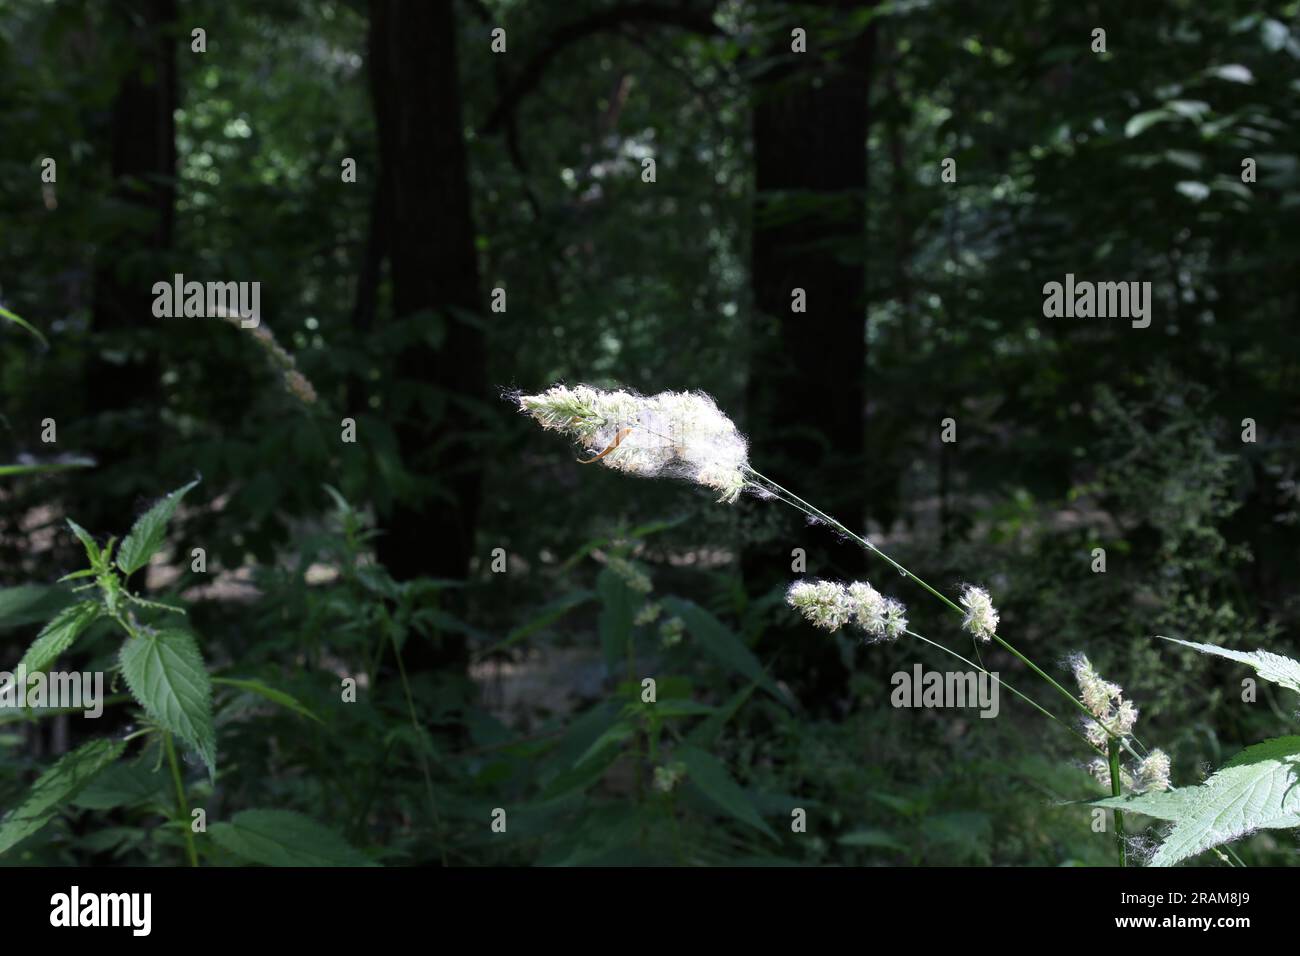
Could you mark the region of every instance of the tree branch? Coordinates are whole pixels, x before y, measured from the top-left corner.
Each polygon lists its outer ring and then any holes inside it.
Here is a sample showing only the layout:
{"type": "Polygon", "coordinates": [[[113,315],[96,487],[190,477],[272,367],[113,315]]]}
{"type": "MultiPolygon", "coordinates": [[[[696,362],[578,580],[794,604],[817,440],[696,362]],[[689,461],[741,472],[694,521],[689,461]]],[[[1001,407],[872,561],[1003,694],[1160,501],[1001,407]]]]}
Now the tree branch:
{"type": "Polygon", "coordinates": [[[503,94],[480,129],[481,135],[494,135],[506,126],[522,101],[538,84],[552,61],[568,47],[594,34],[611,31],[630,24],[641,24],[671,26],[706,36],[720,36],[724,33],[713,23],[713,8],[676,6],[659,3],[633,2],[601,10],[557,29],[540,51],[529,61],[503,94]]]}

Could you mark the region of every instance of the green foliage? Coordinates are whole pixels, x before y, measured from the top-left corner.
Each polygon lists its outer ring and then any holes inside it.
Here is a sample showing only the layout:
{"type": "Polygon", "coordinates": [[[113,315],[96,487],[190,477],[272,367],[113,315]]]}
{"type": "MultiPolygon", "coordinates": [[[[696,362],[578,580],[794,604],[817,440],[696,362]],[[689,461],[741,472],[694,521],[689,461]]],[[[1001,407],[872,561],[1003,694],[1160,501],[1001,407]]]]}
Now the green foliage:
{"type": "Polygon", "coordinates": [[[240,860],[270,866],[329,867],[368,866],[375,865],[334,832],[301,815],[287,811],[251,809],[239,812],[228,822],[214,822],[210,828],[211,838],[240,860]]]}
{"type": "Polygon", "coordinates": [[[0,821],[0,854],[7,852],[20,842],[38,831],[69,801],[87,786],[96,776],[120,757],[126,746],[120,741],[94,740],[63,756],[34,783],[25,800],[0,821]]]}
{"type": "Polygon", "coordinates": [[[156,503],[137,519],[130,532],[122,542],[117,554],[116,563],[124,575],[128,576],[146,565],[163,543],[167,525],[184,495],[198,484],[196,480],[174,491],[156,503]]]}
{"type": "Polygon", "coordinates": [[[214,777],[216,772],[216,748],[211,709],[211,683],[202,657],[192,636],[176,628],[143,632],[130,638],[122,645],[120,656],[122,674],[133,696],[160,728],[177,735],[195,749],[214,777]]]}
{"type": "Polygon", "coordinates": [[[1300,737],[1292,736],[1265,741],[1244,750],[1199,786],[1099,801],[1094,805],[1142,813],[1174,824],[1149,863],[1153,866],[1169,866],[1208,849],[1260,830],[1300,827],[1300,737]]]}

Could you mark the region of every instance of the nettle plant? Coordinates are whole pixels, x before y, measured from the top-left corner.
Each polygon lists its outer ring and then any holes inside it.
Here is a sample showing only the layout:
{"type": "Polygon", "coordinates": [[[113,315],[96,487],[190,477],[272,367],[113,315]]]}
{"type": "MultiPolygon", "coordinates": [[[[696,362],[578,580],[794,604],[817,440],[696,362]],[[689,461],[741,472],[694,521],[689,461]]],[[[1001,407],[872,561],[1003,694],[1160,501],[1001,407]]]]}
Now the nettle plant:
{"type": "MultiPolygon", "coordinates": [[[[795,581],[787,591],[787,602],[813,625],[829,632],[854,631],[869,643],[910,638],[938,650],[985,675],[1078,738],[1092,754],[1088,768],[1112,795],[1090,803],[1113,811],[1118,863],[1126,866],[1133,841],[1126,836],[1124,812],[1134,812],[1172,824],[1148,862],[1154,866],[1171,865],[1211,848],[1228,865],[1243,865],[1227,843],[1259,830],[1300,827],[1300,736],[1280,737],[1249,747],[1200,785],[1172,788],[1170,759],[1162,750],[1146,747],[1134,732],[1138,710],[1117,685],[1103,679],[1083,653],[1068,658],[1078,692],[1071,692],[998,633],[999,615],[987,590],[966,584],[955,602],[845,525],[755,469],[749,462],[747,440],[710,397],[702,392],[668,392],[646,397],[631,391],[557,385],[535,396],[512,392],[510,399],[542,426],[574,438],[588,455],[580,463],[598,463],[640,477],[678,477],[713,489],[721,503],[733,503],[745,494],[782,502],[866,549],[961,618],[961,626],[976,645],[996,644],[1018,660],[1081,715],[1070,723],[948,646],[910,629],[904,605],[864,582],[795,581]]],[[[1177,643],[1253,666],[1261,677],[1300,693],[1300,663],[1265,651],[1245,653],[1169,638],[1177,643]]]]}
{"type": "MultiPolygon", "coordinates": [[[[123,636],[114,670],[114,688],[119,675],[142,714],[125,736],[96,738],[63,755],[35,781],[23,801],[0,820],[0,855],[6,854],[69,808],[113,809],[131,807],[164,811],[169,818],[163,842],[173,842],[179,832],[188,864],[198,866],[201,858],[272,865],[367,865],[369,860],[332,831],[292,811],[250,809],[208,826],[202,808],[192,809],[183,762],[177,755],[177,739],[204,764],[208,776],[197,787],[210,795],[217,779],[217,745],[214,717],[214,687],[259,697],[304,716],[319,720],[291,696],[258,680],[213,676],[192,633],[175,623],[187,613],[181,606],[145,599],[128,588],[129,577],[144,568],[164,545],[167,527],[183,497],[198,484],[197,479],[163,498],[142,514],[120,544],[112,537],[101,547],[92,535],[71,519],[66,522],[82,545],[89,566],[60,578],[60,582],[85,581],[72,590],[86,596],[62,610],[43,627],[16,669],[19,681],[46,671],[97,623],[107,622],[123,636]],[[161,763],[166,759],[173,796],[166,804],[159,797],[161,763]],[[127,758],[128,747],[139,741],[137,758],[127,758]]],[[[40,711],[27,711],[25,717],[38,720],[40,711]]]]}

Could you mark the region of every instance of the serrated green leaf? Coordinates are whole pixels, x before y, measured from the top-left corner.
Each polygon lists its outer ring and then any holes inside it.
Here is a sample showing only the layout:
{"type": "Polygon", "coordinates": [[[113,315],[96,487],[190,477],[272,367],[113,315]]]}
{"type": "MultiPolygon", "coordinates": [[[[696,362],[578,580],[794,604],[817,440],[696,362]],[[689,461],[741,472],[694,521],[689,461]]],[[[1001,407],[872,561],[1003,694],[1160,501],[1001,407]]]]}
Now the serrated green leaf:
{"type": "Polygon", "coordinates": [[[167,525],[184,495],[199,483],[196,479],[161,499],[138,518],[119,549],[116,564],[127,576],[147,564],[155,552],[160,548],[164,541],[167,525]]]}
{"type": "Polygon", "coordinates": [[[1266,741],[1245,749],[1200,786],[1097,801],[1093,805],[1139,812],[1175,823],[1149,864],[1168,867],[1193,855],[1261,829],[1285,829],[1300,826],[1300,736],[1290,736],[1266,741]]]}
{"type": "Polygon", "coordinates": [[[222,847],[243,860],[275,867],[356,867],[376,865],[334,831],[294,811],[253,809],[239,812],[228,822],[217,822],[210,825],[209,834],[222,847]]]}
{"type": "Polygon", "coordinates": [[[65,755],[37,779],[23,803],[0,822],[0,855],[40,829],[69,801],[91,782],[94,777],[117,760],[126,747],[125,742],[98,738],[65,755]]]}
{"type": "Polygon", "coordinates": [[[168,629],[129,638],[122,646],[119,656],[123,675],[132,694],[150,716],[164,729],[175,734],[191,746],[205,762],[211,775],[215,776],[215,736],[212,717],[211,683],[201,655],[193,638],[185,631],[168,629]]]}
{"type": "Polygon", "coordinates": [[[323,724],[322,720],[313,712],[287,693],[271,687],[259,681],[252,679],[245,679],[216,677],[210,679],[213,684],[232,687],[259,695],[283,707],[301,715],[323,724]]]}
{"type": "Polygon", "coordinates": [[[83,545],[88,559],[92,565],[97,563],[101,553],[100,549],[93,537],[84,529],[70,518],[65,521],[83,545]]]}
{"type": "Polygon", "coordinates": [[[97,619],[100,613],[100,604],[92,601],[85,601],[67,607],[52,619],[41,631],[25,653],[19,665],[29,674],[44,670],[73,644],[78,637],[97,619]]]}
{"type": "Polygon", "coordinates": [[[1189,647],[1204,653],[1221,657],[1252,666],[1263,679],[1277,684],[1300,694],[1300,663],[1284,656],[1261,650],[1249,652],[1236,651],[1215,646],[1161,636],[1166,640],[1189,647]]]}
{"type": "Polygon", "coordinates": [[[732,817],[776,839],[776,834],[761,818],[742,788],[734,781],[723,764],[710,754],[693,746],[686,745],[677,748],[673,756],[687,767],[689,781],[709,800],[732,817]]]}

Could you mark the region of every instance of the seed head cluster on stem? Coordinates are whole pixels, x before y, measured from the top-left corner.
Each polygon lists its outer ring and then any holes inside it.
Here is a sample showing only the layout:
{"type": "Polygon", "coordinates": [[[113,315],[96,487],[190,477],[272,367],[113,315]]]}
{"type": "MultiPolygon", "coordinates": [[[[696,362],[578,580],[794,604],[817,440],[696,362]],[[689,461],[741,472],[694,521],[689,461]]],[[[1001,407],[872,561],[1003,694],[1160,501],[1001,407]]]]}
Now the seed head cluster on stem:
{"type": "Polygon", "coordinates": [[[867,582],[853,582],[847,586],[835,581],[796,581],[787,591],[787,602],[816,626],[833,632],[850,623],[856,623],[867,635],[870,642],[895,640],[907,630],[906,609],[899,601],[882,595],[867,582]]]}
{"type": "Polygon", "coordinates": [[[583,385],[573,386],[556,385],[537,395],[513,395],[520,409],[547,429],[559,431],[578,441],[590,455],[584,462],[600,461],[605,466],[643,477],[677,477],[703,485],[719,493],[720,502],[734,503],[748,486],[748,442],[710,396],[702,392],[664,392],[648,397],[626,390],[602,390],[583,385]]]}

